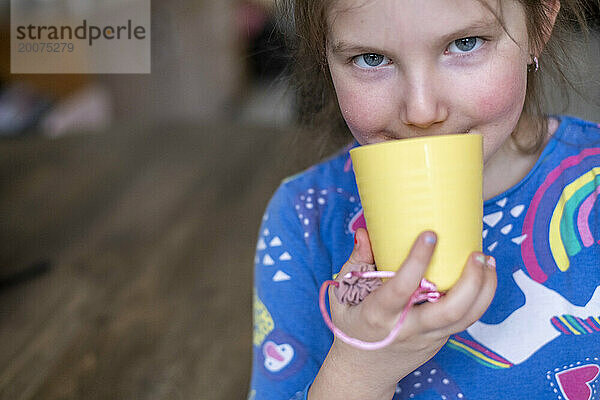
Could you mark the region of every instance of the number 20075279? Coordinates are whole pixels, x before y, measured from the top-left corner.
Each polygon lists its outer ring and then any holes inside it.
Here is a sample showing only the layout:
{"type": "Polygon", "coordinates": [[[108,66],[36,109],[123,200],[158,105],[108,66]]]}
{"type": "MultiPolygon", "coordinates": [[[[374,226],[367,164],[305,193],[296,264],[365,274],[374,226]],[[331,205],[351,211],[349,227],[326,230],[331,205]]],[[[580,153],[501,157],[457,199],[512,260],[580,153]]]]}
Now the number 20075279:
{"type": "Polygon", "coordinates": [[[18,47],[17,51],[20,53],[63,53],[67,52],[72,53],[75,49],[74,43],[62,42],[55,42],[51,43],[43,42],[28,42],[26,43],[18,43],[18,47]]]}

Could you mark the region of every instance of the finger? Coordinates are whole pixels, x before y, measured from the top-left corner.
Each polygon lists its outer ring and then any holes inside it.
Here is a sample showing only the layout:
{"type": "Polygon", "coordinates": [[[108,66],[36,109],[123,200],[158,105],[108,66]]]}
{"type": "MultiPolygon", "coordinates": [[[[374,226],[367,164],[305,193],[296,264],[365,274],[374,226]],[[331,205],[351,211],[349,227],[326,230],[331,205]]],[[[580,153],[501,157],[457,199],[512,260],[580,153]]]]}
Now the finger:
{"type": "Polygon", "coordinates": [[[421,325],[425,331],[441,330],[446,329],[464,318],[475,301],[478,297],[484,284],[485,278],[485,255],[479,252],[475,252],[470,255],[460,278],[452,288],[436,303],[430,303],[422,304],[420,308],[420,317],[421,325]]]}
{"type": "Polygon", "coordinates": [[[368,234],[364,228],[359,228],[355,233],[353,250],[347,262],[342,267],[337,276],[336,280],[340,281],[344,276],[353,269],[353,266],[364,264],[374,264],[374,259],[368,234]]]}
{"type": "Polygon", "coordinates": [[[495,259],[492,257],[488,257],[486,267],[484,270],[484,283],[477,297],[472,306],[467,313],[461,320],[445,329],[442,329],[439,333],[443,336],[449,336],[455,333],[464,331],[474,323],[481,318],[490,305],[494,297],[497,286],[497,280],[495,264],[495,259]]]}
{"type": "MultiPolygon", "coordinates": [[[[364,228],[360,228],[355,232],[354,243],[354,247],[348,260],[342,267],[335,280],[339,282],[342,280],[347,273],[355,269],[354,267],[366,264],[374,264],[374,259],[368,234],[364,228]]],[[[330,303],[334,297],[335,291],[332,287],[329,291],[330,303]]]]}
{"type": "Polygon", "coordinates": [[[429,264],[434,251],[437,238],[434,232],[423,232],[418,236],[413,245],[408,256],[393,278],[389,279],[385,284],[367,298],[371,304],[369,306],[365,305],[368,311],[376,312],[380,317],[385,318],[395,317],[402,312],[407,302],[413,293],[419,286],[421,280],[429,264]]]}
{"type": "Polygon", "coordinates": [[[359,228],[355,234],[355,243],[353,251],[349,258],[349,262],[355,264],[360,264],[364,263],[369,264],[374,264],[374,258],[371,247],[370,240],[368,233],[364,228],[359,228]]]}

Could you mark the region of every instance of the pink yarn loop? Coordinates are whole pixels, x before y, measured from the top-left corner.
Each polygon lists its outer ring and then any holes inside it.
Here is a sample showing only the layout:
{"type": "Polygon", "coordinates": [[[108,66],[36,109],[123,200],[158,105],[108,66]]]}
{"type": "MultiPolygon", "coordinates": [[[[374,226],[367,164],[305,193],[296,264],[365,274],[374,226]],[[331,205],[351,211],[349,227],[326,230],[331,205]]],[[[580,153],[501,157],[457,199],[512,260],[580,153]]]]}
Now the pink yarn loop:
{"type": "MultiPolygon", "coordinates": [[[[367,342],[348,336],[336,326],[331,320],[325,305],[325,297],[329,284],[339,288],[340,282],[333,280],[328,280],[323,283],[320,289],[319,298],[319,305],[321,313],[325,323],[335,336],[344,342],[357,348],[365,350],[376,350],[387,346],[395,340],[408,313],[414,304],[420,303],[425,301],[434,302],[438,301],[442,295],[433,283],[423,278],[420,283],[419,287],[413,293],[404,308],[396,324],[387,337],[380,341],[374,342],[367,342]]],[[[369,271],[365,272],[359,271],[353,271],[346,274],[343,279],[349,279],[353,277],[376,279],[393,277],[396,273],[389,271],[369,271]]]]}

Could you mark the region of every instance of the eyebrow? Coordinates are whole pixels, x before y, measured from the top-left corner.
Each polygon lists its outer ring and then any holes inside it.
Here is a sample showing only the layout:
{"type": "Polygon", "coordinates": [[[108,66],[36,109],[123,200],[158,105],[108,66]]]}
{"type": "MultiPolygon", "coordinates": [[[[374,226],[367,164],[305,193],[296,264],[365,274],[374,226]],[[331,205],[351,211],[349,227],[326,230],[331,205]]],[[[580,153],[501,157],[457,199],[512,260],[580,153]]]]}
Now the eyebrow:
{"type": "MultiPolygon", "coordinates": [[[[502,27],[497,18],[485,19],[478,20],[469,25],[451,33],[445,34],[438,39],[440,42],[445,43],[462,38],[475,36],[490,32],[497,33],[502,27]]],[[[386,51],[377,47],[367,46],[360,44],[354,44],[341,40],[339,41],[335,41],[331,47],[331,52],[334,54],[347,53],[371,53],[384,54],[386,51]]]]}

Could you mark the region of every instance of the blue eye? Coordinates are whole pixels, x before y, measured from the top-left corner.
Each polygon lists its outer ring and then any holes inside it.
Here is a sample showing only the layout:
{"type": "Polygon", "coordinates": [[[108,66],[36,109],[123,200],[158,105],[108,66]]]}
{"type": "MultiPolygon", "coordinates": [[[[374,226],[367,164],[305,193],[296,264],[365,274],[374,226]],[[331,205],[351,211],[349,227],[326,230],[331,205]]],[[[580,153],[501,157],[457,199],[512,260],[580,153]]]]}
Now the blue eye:
{"type": "Polygon", "coordinates": [[[483,45],[484,41],[482,38],[476,37],[470,37],[466,38],[462,38],[454,41],[448,47],[448,51],[454,53],[468,53],[478,49],[483,45]]]}
{"type": "Polygon", "coordinates": [[[358,67],[368,69],[377,67],[382,65],[386,65],[390,63],[390,60],[386,57],[382,55],[373,53],[369,53],[367,54],[363,54],[355,57],[353,61],[358,67]]]}

